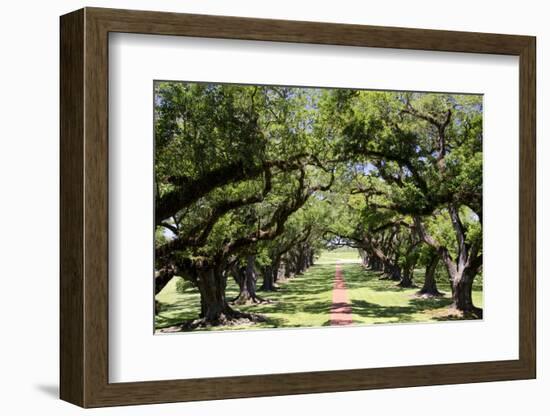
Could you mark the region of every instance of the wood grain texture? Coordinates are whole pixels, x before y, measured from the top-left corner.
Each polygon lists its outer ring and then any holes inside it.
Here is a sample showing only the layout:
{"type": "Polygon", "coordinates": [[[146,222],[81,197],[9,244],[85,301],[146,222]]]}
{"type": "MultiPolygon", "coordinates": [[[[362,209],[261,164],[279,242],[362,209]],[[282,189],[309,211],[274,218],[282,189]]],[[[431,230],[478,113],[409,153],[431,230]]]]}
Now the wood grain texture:
{"type": "Polygon", "coordinates": [[[83,56],[84,48],[84,12],[80,10],[63,18],[60,23],[60,152],[60,398],[79,405],[84,405],[83,378],[86,370],[83,362],[84,340],[84,323],[83,306],[84,302],[83,273],[84,238],[83,219],[83,206],[84,186],[83,182],[84,162],[83,152],[84,124],[84,80],[83,76],[84,62],[83,56]]]}
{"type": "Polygon", "coordinates": [[[520,167],[519,194],[520,198],[519,205],[519,251],[519,295],[520,315],[519,319],[520,359],[528,369],[532,378],[536,378],[536,149],[536,39],[532,37],[520,54],[520,96],[519,111],[520,115],[519,148],[520,167]]]}
{"type": "Polygon", "coordinates": [[[536,377],[535,290],[535,41],[533,37],[304,22],[107,9],[87,8],[61,17],[61,397],[69,402],[88,407],[312,393],[522,379],[536,377]],[[301,373],[126,383],[108,383],[108,36],[108,32],[117,32],[287,42],[459,52],[516,55],[520,57],[520,225],[520,268],[519,273],[520,297],[519,360],[301,373]]]}
{"type": "Polygon", "coordinates": [[[373,47],[495,54],[518,54],[529,43],[529,37],[525,36],[434,30],[327,23],[204,15],[185,14],[161,12],[120,10],[114,9],[86,8],[88,15],[93,15],[93,19],[100,21],[105,30],[116,32],[235,39],[322,44],[368,47],[373,47]]]}
{"type": "Polygon", "coordinates": [[[108,379],[108,32],[101,28],[101,22],[85,11],[85,48],[84,55],[86,65],[84,69],[85,89],[84,93],[85,101],[84,153],[85,163],[84,182],[85,186],[84,207],[85,214],[84,225],[85,235],[84,278],[85,300],[84,309],[85,315],[84,330],[86,335],[85,354],[86,371],[84,381],[85,407],[97,401],[108,379]]]}

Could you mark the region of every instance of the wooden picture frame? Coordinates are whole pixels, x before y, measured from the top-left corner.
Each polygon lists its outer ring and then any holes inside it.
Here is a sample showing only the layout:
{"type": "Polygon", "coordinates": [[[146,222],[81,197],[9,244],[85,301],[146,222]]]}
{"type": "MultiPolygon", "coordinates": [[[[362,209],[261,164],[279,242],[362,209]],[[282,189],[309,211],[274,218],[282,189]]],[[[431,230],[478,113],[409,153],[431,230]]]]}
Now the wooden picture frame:
{"type": "Polygon", "coordinates": [[[345,391],[369,389],[526,379],[536,378],[536,299],[535,252],[536,246],[535,109],[536,105],[535,86],[536,41],[534,37],[506,35],[275,20],[92,8],[86,8],[61,16],[61,85],[60,100],[61,160],[60,327],[60,395],[62,399],[83,407],[90,407],[345,391]],[[108,35],[114,32],[321,44],[509,55],[518,56],[520,69],[519,114],[520,125],[519,158],[520,163],[519,200],[519,359],[515,360],[348,370],[124,383],[109,383],[108,370],[108,35]]]}

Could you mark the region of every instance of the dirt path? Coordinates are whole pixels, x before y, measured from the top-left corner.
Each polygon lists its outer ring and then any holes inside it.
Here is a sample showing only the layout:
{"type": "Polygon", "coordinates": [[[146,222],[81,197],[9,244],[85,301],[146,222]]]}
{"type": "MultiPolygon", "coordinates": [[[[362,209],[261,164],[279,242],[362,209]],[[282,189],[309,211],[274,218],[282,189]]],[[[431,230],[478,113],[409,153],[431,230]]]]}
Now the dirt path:
{"type": "Polygon", "coordinates": [[[333,290],[332,305],[330,312],[330,322],[332,326],[349,325],[352,323],[351,306],[349,300],[346,286],[341,266],[338,262],[336,267],[333,290]]]}

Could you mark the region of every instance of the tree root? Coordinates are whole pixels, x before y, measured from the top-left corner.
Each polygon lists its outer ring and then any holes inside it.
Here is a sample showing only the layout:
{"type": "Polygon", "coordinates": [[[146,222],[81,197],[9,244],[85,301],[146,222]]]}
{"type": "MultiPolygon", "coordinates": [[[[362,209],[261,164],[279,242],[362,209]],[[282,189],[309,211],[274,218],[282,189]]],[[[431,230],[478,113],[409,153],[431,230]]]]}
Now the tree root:
{"type": "Polygon", "coordinates": [[[263,298],[261,296],[255,295],[251,296],[253,295],[242,296],[240,295],[230,301],[231,304],[238,305],[260,304],[271,303],[271,300],[263,298]]]}
{"type": "Polygon", "coordinates": [[[444,297],[445,295],[445,293],[437,291],[428,291],[420,290],[413,295],[419,298],[435,298],[444,297]]]}
{"type": "Polygon", "coordinates": [[[461,310],[455,307],[457,306],[453,304],[452,306],[451,304],[451,308],[457,310],[462,314],[465,319],[482,319],[483,317],[483,309],[478,307],[472,306],[472,308],[467,310],[461,310]]]}
{"type": "Polygon", "coordinates": [[[191,331],[197,329],[224,326],[243,326],[252,325],[256,323],[264,322],[268,319],[262,315],[243,312],[233,310],[232,312],[226,314],[222,313],[218,317],[209,319],[204,317],[196,319],[185,321],[180,324],[162,329],[157,332],[167,333],[191,331]]]}
{"type": "Polygon", "coordinates": [[[473,307],[475,308],[473,310],[465,311],[458,309],[453,305],[446,308],[439,310],[437,314],[433,316],[433,319],[442,321],[455,320],[473,320],[482,319],[482,309],[473,307]]]}

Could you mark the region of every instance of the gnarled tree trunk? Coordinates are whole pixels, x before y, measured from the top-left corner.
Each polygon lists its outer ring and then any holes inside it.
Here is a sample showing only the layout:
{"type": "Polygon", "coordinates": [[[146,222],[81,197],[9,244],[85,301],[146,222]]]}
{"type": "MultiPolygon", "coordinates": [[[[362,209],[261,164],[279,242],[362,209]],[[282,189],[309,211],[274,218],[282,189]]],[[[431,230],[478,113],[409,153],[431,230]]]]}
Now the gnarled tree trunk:
{"type": "Polygon", "coordinates": [[[401,281],[402,277],[402,275],[399,267],[395,265],[388,261],[387,260],[384,264],[384,277],[381,279],[387,279],[395,281],[401,281]]]}
{"type": "Polygon", "coordinates": [[[264,301],[264,299],[257,295],[256,291],[257,275],[255,268],[255,255],[248,255],[246,266],[245,268],[238,268],[235,274],[236,280],[239,286],[239,295],[232,302],[238,305],[242,305],[250,303],[260,303],[264,301]]]}
{"type": "Polygon", "coordinates": [[[288,279],[289,278],[293,278],[296,273],[295,261],[294,256],[292,256],[289,252],[285,258],[285,270],[284,277],[288,279]]]}
{"type": "Polygon", "coordinates": [[[221,272],[219,268],[210,268],[202,270],[198,270],[196,283],[200,293],[201,305],[201,309],[200,318],[206,323],[213,325],[221,325],[225,323],[230,319],[235,316],[236,312],[228,305],[225,295],[226,281],[227,277],[221,272]]]}
{"type": "Polygon", "coordinates": [[[225,294],[227,279],[227,275],[223,272],[221,267],[198,268],[194,273],[195,277],[194,282],[199,290],[201,307],[200,315],[199,319],[183,323],[182,329],[193,329],[199,327],[204,327],[224,325],[239,324],[244,321],[255,322],[261,322],[266,321],[264,317],[260,315],[245,313],[232,309],[228,303],[225,294]]]}
{"type": "Polygon", "coordinates": [[[263,280],[260,290],[265,291],[274,291],[278,289],[274,284],[278,276],[279,269],[281,261],[280,256],[272,260],[270,264],[262,268],[263,280]]]}
{"type": "Polygon", "coordinates": [[[376,271],[381,271],[383,270],[383,266],[381,260],[376,256],[372,256],[371,258],[370,256],[369,266],[371,270],[376,271]]]}
{"type": "Polygon", "coordinates": [[[438,297],[444,295],[438,291],[436,279],[436,274],[437,266],[439,263],[439,257],[435,252],[430,258],[426,267],[425,273],[425,277],[423,286],[417,293],[417,295],[429,297],[438,297]]]}
{"type": "Polygon", "coordinates": [[[424,241],[431,246],[436,249],[447,270],[449,277],[452,290],[453,304],[452,306],[466,315],[474,316],[478,318],[482,318],[482,309],[475,306],[472,300],[472,289],[473,281],[482,264],[482,256],[479,252],[481,243],[479,242],[470,246],[466,243],[466,238],[465,231],[459,216],[458,210],[454,205],[449,204],[449,210],[458,245],[458,253],[456,259],[452,258],[447,248],[437,243],[434,238],[428,235],[420,218],[416,217],[414,219],[417,230],[424,241]]]}
{"type": "Polygon", "coordinates": [[[471,314],[478,318],[482,318],[482,309],[475,306],[472,299],[472,289],[473,283],[476,273],[466,266],[460,273],[460,270],[455,273],[451,278],[453,307],[467,314],[471,314]]]}
{"type": "Polygon", "coordinates": [[[401,278],[397,286],[404,288],[410,288],[415,287],[413,280],[413,276],[414,268],[416,264],[416,260],[408,260],[404,266],[401,274],[401,278]]]}
{"type": "Polygon", "coordinates": [[[407,250],[405,257],[405,261],[402,270],[402,274],[401,279],[397,286],[404,288],[409,288],[416,287],[413,281],[414,279],[414,270],[418,261],[418,255],[417,246],[419,241],[415,241],[411,236],[410,244],[407,250]]]}
{"type": "Polygon", "coordinates": [[[403,288],[410,288],[415,287],[415,286],[412,279],[412,274],[407,271],[401,274],[401,278],[397,286],[403,288]]]}

